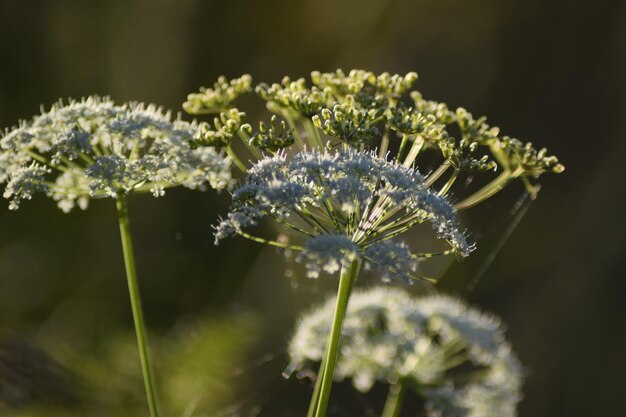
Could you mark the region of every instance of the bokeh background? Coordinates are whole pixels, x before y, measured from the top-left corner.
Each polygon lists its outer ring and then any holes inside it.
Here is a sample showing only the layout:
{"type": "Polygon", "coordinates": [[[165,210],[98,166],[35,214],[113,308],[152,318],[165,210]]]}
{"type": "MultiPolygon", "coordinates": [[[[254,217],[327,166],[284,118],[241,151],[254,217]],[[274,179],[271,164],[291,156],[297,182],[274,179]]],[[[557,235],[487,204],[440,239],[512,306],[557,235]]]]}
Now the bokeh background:
{"type": "MultiPolygon", "coordinates": [[[[529,372],[520,417],[623,416],[623,393],[626,368],[625,166],[626,144],[626,3],[619,0],[465,0],[382,0],[234,1],[178,0],[42,1],[2,0],[0,4],[0,126],[9,127],[62,97],[79,97],[95,93],[111,95],[116,101],[134,100],[155,102],[178,112],[186,94],[213,82],[219,75],[236,76],[249,71],[259,81],[277,82],[285,75],[306,77],[310,71],[358,68],[396,73],[419,72],[417,88],[427,96],[486,116],[506,133],[547,147],[567,165],[564,175],[544,177],[542,190],[508,240],[503,240],[513,221],[511,210],[523,189],[517,184],[464,218],[479,248],[469,260],[437,267],[443,274],[441,287],[501,316],[508,325],[508,336],[529,372]]],[[[273,251],[237,238],[213,247],[210,226],[227,207],[229,195],[172,190],[164,198],[132,197],[130,204],[145,310],[158,365],[157,377],[170,415],[303,415],[310,389],[305,381],[285,380],[279,375],[287,363],[284,350],[296,316],[335,286],[333,278],[308,282],[297,269],[285,277],[286,262],[273,251]]],[[[113,203],[97,200],[87,211],[63,215],[49,199],[39,196],[14,213],[0,207],[0,416],[144,415],[143,400],[113,203]]],[[[384,391],[363,398],[340,385],[334,392],[335,415],[376,415],[384,391]]],[[[249,108],[253,116],[261,107],[251,98],[249,108]]]]}

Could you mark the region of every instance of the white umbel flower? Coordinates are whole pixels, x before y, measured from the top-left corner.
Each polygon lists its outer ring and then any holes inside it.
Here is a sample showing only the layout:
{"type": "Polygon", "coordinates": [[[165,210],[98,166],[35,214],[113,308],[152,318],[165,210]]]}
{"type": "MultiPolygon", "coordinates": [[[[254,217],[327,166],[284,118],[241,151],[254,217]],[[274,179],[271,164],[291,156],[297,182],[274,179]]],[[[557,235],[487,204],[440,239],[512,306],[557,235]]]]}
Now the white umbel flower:
{"type": "Polygon", "coordinates": [[[4,196],[11,200],[10,208],[16,209],[22,200],[30,199],[34,192],[41,191],[52,197],[63,211],[69,211],[76,205],[86,208],[89,198],[110,197],[136,192],[151,192],[155,196],[164,195],[164,189],[180,185],[193,189],[217,188],[222,189],[232,185],[230,173],[230,159],[211,148],[193,148],[190,144],[198,133],[197,125],[173,118],[159,107],[140,103],[116,105],[107,97],[92,96],[81,100],[56,104],[48,111],[6,132],[0,141],[0,182],[7,182],[4,196]]]}
{"type": "Polygon", "coordinates": [[[429,222],[438,237],[450,247],[447,252],[465,256],[472,250],[460,229],[455,212],[448,201],[425,186],[423,177],[415,170],[379,157],[372,153],[348,149],[340,152],[303,152],[289,158],[283,153],[261,159],[249,170],[245,183],[235,190],[230,213],[216,227],[216,242],[235,233],[250,237],[243,229],[247,226],[255,225],[260,218],[268,217],[305,237],[304,245],[292,248],[304,251],[295,259],[305,262],[310,276],[315,277],[322,269],[328,272],[357,258],[382,271],[385,279],[396,278],[409,281],[416,273],[419,255],[413,255],[406,245],[396,242],[394,238],[420,223],[429,222]],[[342,247],[334,252],[331,248],[338,245],[342,247]]]}
{"type": "MultiPolygon", "coordinates": [[[[386,384],[401,381],[411,387],[425,400],[429,417],[445,416],[476,417],[515,416],[516,405],[521,399],[522,371],[519,362],[504,338],[503,327],[498,319],[467,306],[460,301],[447,296],[437,295],[413,298],[402,290],[389,288],[377,288],[367,291],[355,292],[351,297],[342,331],[341,348],[335,375],[338,380],[350,379],[357,390],[368,392],[376,382],[386,384]]],[[[293,369],[305,370],[322,359],[336,300],[332,298],[301,318],[290,342],[288,349],[293,369]]]]}

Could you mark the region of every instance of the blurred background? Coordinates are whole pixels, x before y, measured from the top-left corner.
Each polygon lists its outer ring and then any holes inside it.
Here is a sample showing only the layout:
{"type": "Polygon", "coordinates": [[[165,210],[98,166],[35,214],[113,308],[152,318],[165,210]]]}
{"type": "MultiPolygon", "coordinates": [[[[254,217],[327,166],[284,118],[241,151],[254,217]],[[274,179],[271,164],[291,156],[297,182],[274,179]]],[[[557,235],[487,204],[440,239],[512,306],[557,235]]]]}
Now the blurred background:
{"type": "MultiPolygon", "coordinates": [[[[0,126],[9,127],[62,97],[80,97],[99,92],[120,102],[131,100],[155,102],[178,112],[187,94],[212,83],[219,75],[253,74],[255,81],[279,82],[283,75],[308,76],[310,71],[361,68],[394,73],[419,72],[416,88],[427,97],[469,109],[475,115],[485,115],[505,133],[549,148],[567,166],[563,175],[543,177],[543,189],[508,240],[504,240],[514,220],[511,211],[523,190],[518,183],[463,218],[479,248],[469,260],[436,265],[442,288],[502,317],[508,325],[508,336],[529,373],[519,411],[521,417],[623,416],[623,393],[626,368],[625,174],[626,136],[626,3],[618,0],[523,1],[475,0],[214,1],[190,0],[0,1],[0,126]]],[[[332,278],[309,281],[274,251],[238,238],[213,246],[210,226],[228,206],[229,195],[170,190],[163,199],[135,196],[130,201],[143,300],[157,367],[157,376],[169,416],[303,415],[311,389],[305,381],[285,380],[279,375],[286,365],[285,346],[297,315],[322,299],[337,283],[332,278]]],[[[0,416],[144,415],[144,402],[113,202],[96,200],[86,212],[61,213],[52,201],[39,196],[14,213],[0,207],[0,416]]],[[[384,390],[360,397],[340,384],[333,393],[334,415],[374,415],[382,403],[384,390]]],[[[253,116],[262,106],[253,98],[243,104],[253,116]]]]}

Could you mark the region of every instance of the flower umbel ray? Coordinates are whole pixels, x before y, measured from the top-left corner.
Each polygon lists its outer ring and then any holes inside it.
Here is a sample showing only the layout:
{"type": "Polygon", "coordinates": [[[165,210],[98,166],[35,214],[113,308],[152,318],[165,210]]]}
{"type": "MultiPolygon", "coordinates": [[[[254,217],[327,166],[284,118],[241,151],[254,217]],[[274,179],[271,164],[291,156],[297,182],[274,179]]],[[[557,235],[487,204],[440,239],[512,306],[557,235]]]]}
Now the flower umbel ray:
{"type": "Polygon", "coordinates": [[[381,270],[385,278],[413,279],[420,259],[434,254],[412,254],[405,244],[394,242],[394,238],[420,223],[430,222],[437,235],[449,247],[441,254],[454,253],[464,257],[473,249],[460,230],[454,209],[446,199],[426,187],[422,176],[413,169],[379,157],[370,152],[347,149],[336,152],[303,152],[289,158],[283,153],[260,160],[249,170],[245,183],[235,190],[230,213],[216,227],[216,241],[235,234],[278,246],[291,248],[300,252],[296,259],[305,263],[309,276],[316,277],[321,270],[331,273],[336,272],[342,266],[358,258],[381,270]],[[304,245],[298,246],[269,240],[250,234],[243,229],[256,224],[262,217],[268,217],[304,238],[304,245]]]}

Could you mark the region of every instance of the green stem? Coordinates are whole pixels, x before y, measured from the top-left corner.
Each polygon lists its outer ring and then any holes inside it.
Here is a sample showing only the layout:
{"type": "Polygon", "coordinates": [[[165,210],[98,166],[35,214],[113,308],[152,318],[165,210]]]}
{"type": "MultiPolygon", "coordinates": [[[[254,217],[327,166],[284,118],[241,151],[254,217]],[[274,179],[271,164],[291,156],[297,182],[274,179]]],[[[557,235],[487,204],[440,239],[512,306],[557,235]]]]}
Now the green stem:
{"type": "Polygon", "coordinates": [[[254,236],[240,230],[236,232],[243,237],[256,242],[273,246],[286,249],[301,251],[305,249],[301,246],[291,245],[275,241],[269,240],[254,236]]]}
{"type": "Polygon", "coordinates": [[[326,359],[322,358],[322,362],[320,363],[320,367],[315,384],[311,402],[307,413],[307,417],[315,417],[317,411],[320,392],[325,364],[325,360],[326,359]]]}
{"type": "Polygon", "coordinates": [[[397,153],[396,159],[399,161],[403,160],[402,159],[402,154],[407,143],[409,139],[408,135],[404,134],[403,133],[401,143],[397,153]]]}
{"type": "Polygon", "coordinates": [[[240,130],[238,130],[237,134],[240,139],[246,148],[247,149],[251,152],[254,157],[254,158],[258,160],[262,158],[262,156],[261,152],[254,147],[255,146],[250,145],[249,140],[250,139],[247,134],[240,130]]]}
{"type": "Polygon", "coordinates": [[[413,145],[412,145],[406,158],[403,163],[403,166],[408,167],[412,166],[413,163],[424,145],[424,140],[421,136],[417,136],[414,140],[413,145]]]}
{"type": "Polygon", "coordinates": [[[244,174],[247,173],[247,168],[244,163],[240,160],[230,146],[227,146],[226,149],[227,153],[231,158],[235,164],[244,174]]]}
{"type": "Polygon", "coordinates": [[[427,187],[428,187],[432,186],[439,177],[444,174],[447,169],[451,166],[449,162],[446,160],[433,172],[427,177],[425,183],[423,184],[427,187]]]}
{"type": "Polygon", "coordinates": [[[301,152],[304,150],[304,142],[300,133],[293,118],[289,115],[287,111],[286,111],[282,113],[282,115],[285,119],[292,130],[294,134],[296,144],[301,152]]]}
{"type": "Polygon", "coordinates": [[[405,388],[403,383],[400,381],[395,384],[390,385],[389,391],[381,417],[398,417],[403,403],[404,393],[405,388]]]}
{"type": "Polygon", "coordinates": [[[317,147],[317,150],[322,150],[324,146],[323,145],[321,138],[317,129],[310,120],[307,119],[303,121],[304,128],[307,134],[307,137],[309,144],[314,151],[317,147]]]}
{"type": "Polygon", "coordinates": [[[142,370],[147,399],[151,417],[159,417],[160,413],[153,375],[153,371],[151,365],[146,332],[141,304],[131,236],[129,222],[128,210],[125,196],[121,196],[117,198],[117,208],[121,239],[128,285],[130,299],[142,370]]]}
{"type": "Polygon", "coordinates": [[[456,180],[459,174],[459,170],[455,169],[453,173],[449,179],[440,190],[438,194],[440,196],[445,196],[448,192],[456,180]]]}
{"type": "Polygon", "coordinates": [[[470,208],[482,202],[491,197],[504,188],[508,183],[520,176],[523,171],[517,170],[512,172],[508,171],[505,171],[496,178],[475,193],[454,205],[455,210],[460,211],[470,208]]]}
{"type": "MultiPolygon", "coordinates": [[[[327,344],[325,356],[320,371],[322,378],[319,391],[319,398],[315,412],[315,417],[325,417],[327,411],[338,354],[342,328],[353,283],[356,279],[360,268],[360,262],[356,259],[348,266],[342,268],[339,285],[335,310],[332,325],[327,344]]],[[[316,397],[312,397],[312,403],[316,401],[316,397]]]]}
{"type": "Polygon", "coordinates": [[[381,143],[379,151],[379,157],[382,158],[386,159],[386,155],[388,150],[389,142],[389,133],[387,129],[387,127],[383,136],[381,140],[381,143]]]}

